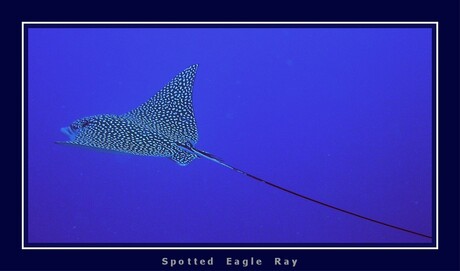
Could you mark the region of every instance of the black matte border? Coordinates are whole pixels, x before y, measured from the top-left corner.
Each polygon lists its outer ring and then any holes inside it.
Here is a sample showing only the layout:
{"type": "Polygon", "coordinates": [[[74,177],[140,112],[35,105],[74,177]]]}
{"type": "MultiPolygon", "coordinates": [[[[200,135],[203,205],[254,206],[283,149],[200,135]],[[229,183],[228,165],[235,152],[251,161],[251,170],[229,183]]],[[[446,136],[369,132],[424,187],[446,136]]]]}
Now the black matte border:
{"type": "MultiPolygon", "coordinates": [[[[2,234],[0,270],[189,270],[193,269],[208,270],[218,270],[243,269],[223,265],[226,257],[257,257],[267,261],[274,257],[300,258],[302,263],[296,270],[459,270],[459,161],[458,157],[459,145],[459,107],[459,3],[455,1],[389,1],[313,1],[294,3],[287,2],[250,6],[248,2],[243,5],[226,2],[198,6],[196,2],[184,3],[179,10],[175,1],[170,7],[161,4],[128,2],[123,4],[96,2],[86,5],[82,2],[58,2],[51,4],[40,1],[32,3],[17,2],[21,7],[5,6],[2,18],[3,42],[3,75],[2,138],[6,137],[3,150],[4,155],[1,206],[3,217],[1,225],[2,234]],[[21,109],[21,21],[252,21],[439,21],[439,93],[439,122],[440,238],[439,250],[396,251],[380,250],[325,250],[303,251],[221,250],[211,251],[207,250],[119,251],[79,251],[49,250],[45,251],[21,250],[21,109]],[[205,258],[214,257],[214,267],[196,267],[168,268],[160,264],[163,257],[182,258],[194,257],[205,258]]],[[[252,266],[244,270],[276,270],[272,265],[252,266]]]]}

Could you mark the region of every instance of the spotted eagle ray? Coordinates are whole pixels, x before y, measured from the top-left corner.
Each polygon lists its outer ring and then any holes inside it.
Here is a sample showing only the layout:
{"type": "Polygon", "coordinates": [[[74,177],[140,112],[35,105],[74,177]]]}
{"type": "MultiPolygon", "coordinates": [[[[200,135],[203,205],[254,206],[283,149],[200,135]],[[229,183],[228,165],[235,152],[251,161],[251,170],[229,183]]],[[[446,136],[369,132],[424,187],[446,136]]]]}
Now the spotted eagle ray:
{"type": "Polygon", "coordinates": [[[70,141],[62,141],[57,143],[74,145],[127,153],[135,155],[168,157],[183,167],[199,157],[203,157],[253,179],[295,196],[338,211],[378,224],[408,233],[431,239],[431,236],[370,218],[320,201],[306,196],[260,178],[228,164],[214,155],[194,147],[198,140],[198,133],[193,109],[192,96],[194,81],[198,65],[196,64],[189,67],[177,75],[150,99],[130,112],[121,115],[105,114],[86,117],[76,120],[70,126],[60,129],[63,133],[69,136],[70,141]]]}

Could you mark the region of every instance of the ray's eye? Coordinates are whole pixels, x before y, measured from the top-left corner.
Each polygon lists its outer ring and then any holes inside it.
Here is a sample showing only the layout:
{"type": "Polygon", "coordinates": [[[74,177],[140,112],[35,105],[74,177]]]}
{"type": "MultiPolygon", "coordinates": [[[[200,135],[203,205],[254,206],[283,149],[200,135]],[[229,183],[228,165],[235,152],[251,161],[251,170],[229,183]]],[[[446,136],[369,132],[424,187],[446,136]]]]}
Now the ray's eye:
{"type": "Polygon", "coordinates": [[[87,124],[88,126],[90,122],[87,120],[85,120],[83,121],[81,127],[82,125],[82,128],[87,126],[87,124]]]}
{"type": "Polygon", "coordinates": [[[71,124],[70,126],[71,130],[75,131],[76,130],[79,128],[74,124],[71,124]]]}

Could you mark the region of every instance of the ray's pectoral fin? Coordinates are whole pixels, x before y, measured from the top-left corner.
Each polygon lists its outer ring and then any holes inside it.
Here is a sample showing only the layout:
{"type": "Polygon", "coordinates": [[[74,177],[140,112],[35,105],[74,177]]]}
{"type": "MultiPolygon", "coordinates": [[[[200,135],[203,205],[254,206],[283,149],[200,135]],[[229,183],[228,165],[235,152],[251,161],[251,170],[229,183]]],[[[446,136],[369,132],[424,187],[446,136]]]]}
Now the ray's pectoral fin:
{"type": "Polygon", "coordinates": [[[123,115],[123,116],[131,119],[165,136],[172,141],[181,143],[188,142],[196,143],[198,140],[198,133],[193,109],[192,94],[195,77],[198,65],[196,64],[189,67],[177,75],[150,99],[135,109],[123,115]]]}
{"type": "Polygon", "coordinates": [[[198,157],[196,154],[191,153],[184,150],[178,149],[178,150],[173,152],[173,154],[170,158],[174,161],[178,163],[179,165],[184,166],[188,165],[191,162],[198,157]]]}
{"type": "Polygon", "coordinates": [[[73,141],[56,141],[53,143],[63,145],[81,145],[79,144],[78,144],[73,141]]]}
{"type": "Polygon", "coordinates": [[[56,144],[70,146],[86,148],[91,149],[96,149],[96,150],[100,149],[100,148],[86,144],[83,143],[78,141],[55,141],[54,143],[56,144]]]}

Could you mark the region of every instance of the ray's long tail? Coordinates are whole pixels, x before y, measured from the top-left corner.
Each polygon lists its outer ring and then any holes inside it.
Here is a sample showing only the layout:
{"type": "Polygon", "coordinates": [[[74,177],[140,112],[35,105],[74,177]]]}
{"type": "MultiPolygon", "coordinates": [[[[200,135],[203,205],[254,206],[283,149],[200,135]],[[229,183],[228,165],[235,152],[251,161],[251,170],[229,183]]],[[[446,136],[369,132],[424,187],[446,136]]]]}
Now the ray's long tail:
{"type": "Polygon", "coordinates": [[[215,162],[221,165],[231,169],[248,177],[258,181],[285,192],[306,200],[310,201],[337,211],[341,212],[381,225],[401,231],[429,239],[432,239],[432,237],[428,235],[397,226],[374,219],[340,208],[306,196],[293,191],[263,179],[246,172],[240,169],[234,167],[223,162],[223,161],[211,154],[194,148],[190,146],[181,146],[196,154],[201,157],[203,157],[215,162]]]}

